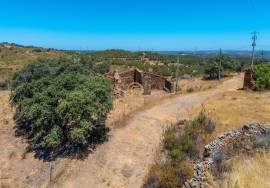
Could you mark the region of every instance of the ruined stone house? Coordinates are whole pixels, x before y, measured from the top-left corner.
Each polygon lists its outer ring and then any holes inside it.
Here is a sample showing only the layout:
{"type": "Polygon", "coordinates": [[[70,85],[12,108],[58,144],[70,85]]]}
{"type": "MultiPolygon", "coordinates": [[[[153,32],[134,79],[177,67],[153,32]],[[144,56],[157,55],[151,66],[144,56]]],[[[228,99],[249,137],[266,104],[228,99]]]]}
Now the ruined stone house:
{"type": "Polygon", "coordinates": [[[148,94],[151,93],[151,89],[165,90],[169,92],[173,92],[174,90],[174,84],[172,81],[165,77],[148,72],[137,69],[133,69],[126,71],[122,72],[118,72],[116,71],[106,74],[106,77],[110,79],[112,82],[115,88],[127,89],[129,85],[135,82],[141,84],[144,88],[146,93],[144,94],[148,94]]]}

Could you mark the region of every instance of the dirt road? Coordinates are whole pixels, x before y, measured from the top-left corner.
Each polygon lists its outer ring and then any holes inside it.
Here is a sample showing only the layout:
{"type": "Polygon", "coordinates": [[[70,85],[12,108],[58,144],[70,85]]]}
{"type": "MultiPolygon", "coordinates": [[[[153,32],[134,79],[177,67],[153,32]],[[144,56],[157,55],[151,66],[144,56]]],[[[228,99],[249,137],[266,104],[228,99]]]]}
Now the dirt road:
{"type": "Polygon", "coordinates": [[[231,90],[236,90],[242,86],[242,75],[241,75],[225,82],[217,88],[202,92],[173,98],[164,101],[160,104],[144,111],[137,113],[130,119],[125,127],[113,130],[109,141],[98,148],[93,154],[89,155],[87,159],[83,161],[73,169],[74,174],[73,174],[66,179],[61,179],[55,183],[55,187],[68,187],[72,188],[77,187],[81,188],[86,187],[100,188],[109,187],[120,188],[124,187],[131,188],[137,188],[141,186],[145,175],[150,164],[153,163],[155,154],[160,143],[162,132],[165,126],[178,120],[186,118],[188,110],[193,107],[200,106],[207,98],[220,93],[231,90]]]}
{"type": "Polygon", "coordinates": [[[199,107],[207,98],[226,91],[239,89],[242,85],[242,74],[225,82],[216,88],[202,92],[168,98],[153,106],[135,114],[129,119],[125,126],[111,131],[109,141],[97,147],[95,151],[87,156],[84,160],[59,159],[52,164],[52,171],[50,167],[51,164],[34,158],[32,154],[25,155],[24,150],[26,143],[20,138],[15,138],[14,134],[12,118],[12,110],[5,104],[8,104],[8,92],[0,93],[2,103],[0,108],[1,116],[0,121],[4,122],[0,127],[0,186],[7,187],[39,187],[92,188],[104,188],[108,187],[117,188],[137,188],[141,186],[150,164],[153,163],[156,152],[160,144],[160,139],[165,126],[188,117],[187,112],[193,107],[199,107]],[[51,176],[50,184],[48,183],[51,176]]]}

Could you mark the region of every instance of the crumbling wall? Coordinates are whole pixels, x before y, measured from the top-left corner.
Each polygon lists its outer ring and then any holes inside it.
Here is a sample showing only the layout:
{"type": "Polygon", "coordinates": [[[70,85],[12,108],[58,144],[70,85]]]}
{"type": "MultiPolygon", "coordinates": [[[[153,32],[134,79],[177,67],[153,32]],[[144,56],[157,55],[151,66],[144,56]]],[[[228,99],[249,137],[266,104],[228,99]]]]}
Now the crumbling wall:
{"type": "Polygon", "coordinates": [[[133,69],[128,71],[118,73],[118,72],[109,73],[105,75],[107,77],[112,80],[112,81],[115,87],[117,85],[118,87],[123,89],[127,89],[128,85],[129,85],[134,82],[137,82],[141,84],[149,90],[147,93],[151,93],[150,89],[157,89],[162,90],[164,89],[169,92],[173,92],[173,82],[169,80],[165,77],[161,76],[151,73],[142,71],[142,70],[137,69],[133,69]],[[147,81],[145,80],[143,79],[147,79],[147,81]]]}
{"type": "Polygon", "coordinates": [[[237,155],[241,153],[247,153],[252,151],[255,142],[262,138],[270,135],[270,125],[262,124],[248,124],[250,125],[245,125],[242,129],[234,131],[227,132],[223,134],[209,144],[205,146],[204,155],[204,159],[194,164],[194,177],[185,183],[185,188],[201,188],[208,187],[206,181],[206,176],[207,178],[206,172],[214,168],[218,161],[221,156],[225,160],[237,155]]]}
{"type": "Polygon", "coordinates": [[[151,78],[151,86],[153,89],[157,89],[162,90],[165,88],[165,83],[167,79],[167,78],[151,73],[147,72],[144,72],[144,74],[151,78]]]}
{"type": "Polygon", "coordinates": [[[130,84],[134,82],[134,70],[128,70],[130,71],[120,72],[119,74],[121,82],[121,87],[122,89],[126,89],[130,84]]]}
{"type": "Polygon", "coordinates": [[[246,89],[254,89],[255,83],[255,81],[253,77],[253,73],[252,69],[249,69],[245,71],[244,80],[243,88],[246,89]]]}

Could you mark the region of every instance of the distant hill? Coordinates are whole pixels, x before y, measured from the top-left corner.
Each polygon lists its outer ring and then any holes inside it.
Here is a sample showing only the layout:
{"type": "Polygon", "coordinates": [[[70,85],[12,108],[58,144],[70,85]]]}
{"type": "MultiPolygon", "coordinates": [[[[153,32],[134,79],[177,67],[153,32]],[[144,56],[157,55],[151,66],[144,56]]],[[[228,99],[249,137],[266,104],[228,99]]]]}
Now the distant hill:
{"type": "MultiPolygon", "coordinates": [[[[195,55],[205,57],[211,57],[215,56],[219,54],[219,51],[217,50],[206,50],[202,51],[158,51],[158,53],[166,55],[175,55],[180,54],[191,55],[195,55]]],[[[252,52],[250,51],[245,51],[229,50],[225,50],[221,53],[234,57],[242,57],[244,58],[251,57],[252,52]]],[[[265,58],[269,58],[270,60],[270,51],[263,51],[263,57],[265,58]]],[[[260,51],[256,51],[255,53],[255,57],[260,58],[262,58],[262,52],[260,51]]]]}

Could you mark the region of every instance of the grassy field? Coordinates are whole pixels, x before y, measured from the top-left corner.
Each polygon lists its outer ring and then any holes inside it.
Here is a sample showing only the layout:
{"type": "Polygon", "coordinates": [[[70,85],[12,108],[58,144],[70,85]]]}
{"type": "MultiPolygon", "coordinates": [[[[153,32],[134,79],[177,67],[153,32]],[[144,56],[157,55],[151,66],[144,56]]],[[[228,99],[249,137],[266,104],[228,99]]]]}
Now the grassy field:
{"type": "Polygon", "coordinates": [[[214,137],[225,131],[241,128],[244,124],[250,122],[270,122],[270,92],[253,92],[239,91],[233,92],[228,92],[210,99],[204,103],[204,107],[207,112],[212,119],[219,125],[216,129],[214,137]]]}
{"type": "MultiPolygon", "coordinates": [[[[226,131],[237,129],[241,128],[245,123],[252,122],[270,122],[270,93],[268,92],[258,93],[260,92],[254,92],[239,91],[235,92],[228,92],[222,95],[216,97],[205,102],[204,106],[205,110],[209,115],[217,124],[215,131],[211,137],[213,139],[222,133],[226,131]]],[[[270,153],[264,152],[266,153],[256,153],[250,156],[244,155],[238,157],[234,159],[232,159],[231,164],[232,170],[230,173],[226,174],[224,179],[216,185],[217,187],[228,188],[266,188],[270,187],[270,170],[270,153]]]]}

